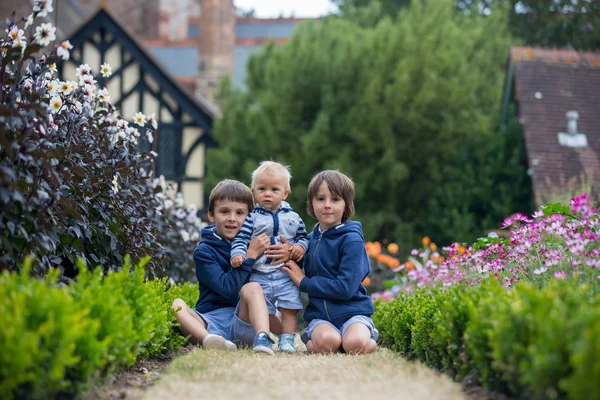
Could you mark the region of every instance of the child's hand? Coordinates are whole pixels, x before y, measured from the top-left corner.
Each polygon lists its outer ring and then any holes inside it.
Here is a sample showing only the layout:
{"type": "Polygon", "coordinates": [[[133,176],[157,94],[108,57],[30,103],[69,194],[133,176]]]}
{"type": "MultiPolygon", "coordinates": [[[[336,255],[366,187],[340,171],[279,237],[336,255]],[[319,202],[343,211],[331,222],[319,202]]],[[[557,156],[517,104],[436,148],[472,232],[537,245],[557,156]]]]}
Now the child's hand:
{"type": "Polygon", "coordinates": [[[290,259],[297,261],[299,261],[303,258],[305,251],[303,247],[297,244],[294,244],[291,249],[290,254],[290,259]]]}
{"type": "Polygon", "coordinates": [[[289,274],[289,275],[292,281],[298,286],[302,280],[305,276],[304,272],[302,271],[295,261],[289,260],[285,265],[280,268],[285,271],[289,274]]]}
{"type": "Polygon", "coordinates": [[[233,256],[235,257],[231,258],[231,265],[233,268],[237,268],[238,267],[243,263],[244,259],[244,257],[239,255],[237,256],[233,256]]]}

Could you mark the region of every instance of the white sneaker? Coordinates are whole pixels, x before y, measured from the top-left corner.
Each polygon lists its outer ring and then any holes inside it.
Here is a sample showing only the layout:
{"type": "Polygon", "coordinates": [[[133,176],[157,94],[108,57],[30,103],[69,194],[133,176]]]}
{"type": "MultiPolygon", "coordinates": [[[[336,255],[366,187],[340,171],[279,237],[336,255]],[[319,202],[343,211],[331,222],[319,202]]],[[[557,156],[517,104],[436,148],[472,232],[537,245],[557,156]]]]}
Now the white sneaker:
{"type": "Polygon", "coordinates": [[[233,342],[229,341],[218,335],[213,334],[209,334],[202,340],[202,346],[207,349],[224,350],[228,350],[233,351],[237,350],[237,346],[233,342]]]}

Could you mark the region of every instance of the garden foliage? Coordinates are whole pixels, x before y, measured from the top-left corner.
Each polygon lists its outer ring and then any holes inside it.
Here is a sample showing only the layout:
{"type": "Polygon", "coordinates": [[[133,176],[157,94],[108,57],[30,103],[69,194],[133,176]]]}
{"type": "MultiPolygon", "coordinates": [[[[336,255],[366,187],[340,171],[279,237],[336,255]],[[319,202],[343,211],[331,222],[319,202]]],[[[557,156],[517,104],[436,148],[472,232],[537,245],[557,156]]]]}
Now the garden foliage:
{"type": "Polygon", "coordinates": [[[285,46],[268,46],[249,61],[245,92],[234,90],[225,85],[221,94],[223,118],[216,122],[214,136],[220,147],[207,151],[208,162],[222,167],[208,171],[207,183],[211,185],[228,176],[247,182],[258,161],[274,157],[293,166],[291,204],[305,204],[307,185],[315,172],[324,169],[339,169],[353,178],[356,185],[356,219],[362,222],[366,237],[410,243],[424,232],[435,232],[435,240],[445,243],[455,240],[474,240],[484,228],[493,228],[508,213],[529,211],[526,169],[521,167],[523,149],[519,129],[503,137],[498,132],[499,111],[509,46],[512,41],[503,15],[499,12],[488,18],[456,14],[451,1],[414,2],[396,21],[386,18],[367,28],[346,18],[327,18],[322,21],[300,25],[285,46]],[[494,187],[500,178],[510,184],[494,187]]]}
{"type": "Polygon", "coordinates": [[[0,331],[0,391],[6,399],[37,399],[70,396],[79,393],[91,383],[121,367],[131,366],[138,359],[149,357],[183,345],[186,339],[178,333],[171,304],[175,298],[181,298],[191,305],[198,297],[197,285],[187,284],[170,287],[168,278],[149,280],[144,279],[144,264],[149,261],[146,257],[131,272],[128,255],[122,270],[104,275],[101,269],[90,271],[79,261],[80,274],[76,283],[66,286],[57,284],[57,269],[43,279],[30,277],[32,259],[28,259],[20,273],[4,271],[0,276],[0,311],[3,321],[0,331]]]}
{"type": "Polygon", "coordinates": [[[200,227],[195,208],[187,209],[175,198],[174,191],[164,179],[152,177],[156,153],[138,151],[142,141],[153,141],[157,124],[154,117],[141,114],[122,116],[111,104],[110,95],[106,89],[96,85],[110,79],[111,67],[104,63],[100,71],[92,71],[88,65],[81,65],[74,76],[65,81],[56,80],[56,62],[69,58],[70,44],[67,40],[51,51],[38,57],[39,49],[50,45],[55,36],[55,29],[51,23],[39,23],[40,17],[48,13],[51,2],[36,2],[35,10],[24,27],[21,22],[9,22],[1,39],[0,78],[3,87],[0,96],[0,258],[0,269],[17,269],[26,255],[35,256],[32,273],[43,274],[52,268],[58,268],[69,276],[77,274],[75,259],[82,259],[87,266],[101,265],[105,271],[119,268],[124,263],[123,254],[130,254],[135,262],[148,255],[153,256],[146,268],[157,275],[166,275],[173,268],[172,276],[177,279],[193,277],[192,253],[199,236],[200,227]]]}
{"type": "Polygon", "coordinates": [[[596,377],[600,368],[600,348],[598,344],[598,318],[600,307],[600,293],[591,293],[589,284],[580,284],[574,280],[554,280],[541,290],[528,282],[521,282],[508,292],[494,277],[477,286],[456,285],[446,290],[422,288],[411,294],[404,292],[396,299],[388,303],[377,301],[374,321],[380,331],[382,343],[401,352],[409,358],[417,358],[433,367],[441,369],[458,379],[469,378],[488,388],[517,398],[538,399],[560,398],[567,399],[600,399],[600,383],[596,377]]]}

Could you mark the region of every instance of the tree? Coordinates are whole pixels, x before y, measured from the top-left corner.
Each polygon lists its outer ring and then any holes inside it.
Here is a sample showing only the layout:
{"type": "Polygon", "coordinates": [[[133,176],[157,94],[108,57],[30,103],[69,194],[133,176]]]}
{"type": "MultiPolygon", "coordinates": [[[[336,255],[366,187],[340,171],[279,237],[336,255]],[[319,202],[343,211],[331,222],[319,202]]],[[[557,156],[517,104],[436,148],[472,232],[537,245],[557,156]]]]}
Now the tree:
{"type": "Polygon", "coordinates": [[[239,92],[225,86],[222,94],[223,118],[215,125],[215,138],[221,146],[208,152],[208,162],[219,167],[211,169],[207,178],[209,186],[226,176],[248,181],[251,172],[261,160],[271,158],[290,164],[293,169],[291,204],[297,209],[306,201],[306,187],[313,174],[321,169],[338,168],[356,180],[357,217],[369,238],[387,237],[396,240],[410,240],[435,226],[429,223],[430,204],[437,189],[445,183],[444,169],[456,161],[462,143],[476,136],[489,137],[496,127],[510,36],[507,31],[505,18],[499,13],[489,17],[461,15],[455,12],[452,1],[432,1],[424,4],[415,3],[402,14],[396,23],[386,17],[374,27],[362,27],[354,22],[337,18],[301,25],[287,45],[281,47],[269,46],[248,64],[247,92],[239,92]]]}
{"type": "MultiPolygon", "coordinates": [[[[477,13],[484,15],[489,15],[496,10],[510,9],[509,20],[510,30],[514,37],[521,40],[525,45],[548,47],[569,47],[581,50],[594,50],[600,48],[600,2],[595,0],[456,0],[457,11],[468,14],[477,13]]],[[[402,9],[410,5],[411,0],[332,0],[339,8],[342,16],[359,22],[364,25],[374,25],[383,18],[387,16],[395,18],[402,9]]]]}

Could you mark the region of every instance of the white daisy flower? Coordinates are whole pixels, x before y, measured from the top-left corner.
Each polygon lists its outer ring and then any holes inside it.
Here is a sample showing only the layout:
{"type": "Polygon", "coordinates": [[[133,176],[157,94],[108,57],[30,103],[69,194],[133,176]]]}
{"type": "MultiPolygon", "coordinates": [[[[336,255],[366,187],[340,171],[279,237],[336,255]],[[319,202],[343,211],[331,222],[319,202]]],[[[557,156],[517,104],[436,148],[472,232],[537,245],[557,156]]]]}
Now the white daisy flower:
{"type": "Polygon", "coordinates": [[[68,60],[70,57],[70,50],[74,47],[70,44],[70,40],[66,40],[61,43],[61,44],[57,49],[57,55],[63,59],[64,60],[68,60]]]}
{"type": "Polygon", "coordinates": [[[84,95],[85,99],[87,102],[91,102],[94,100],[95,92],[96,87],[92,85],[88,84],[84,84],[82,90],[81,90],[84,95]]]}
{"type": "Polygon", "coordinates": [[[71,90],[72,91],[77,89],[78,87],[78,83],[74,81],[68,81],[69,86],[71,90]]]}
{"type": "Polygon", "coordinates": [[[72,91],[73,90],[71,85],[70,85],[68,81],[63,81],[65,82],[60,82],[59,85],[58,92],[62,93],[65,95],[69,95],[72,91]]]}
{"type": "Polygon", "coordinates": [[[52,113],[56,113],[59,112],[63,104],[61,99],[60,96],[55,96],[51,98],[50,103],[50,108],[52,113]]]}
{"type": "Polygon", "coordinates": [[[52,7],[53,0],[35,0],[33,10],[34,12],[38,12],[38,17],[43,17],[47,15],[47,13],[52,13],[53,11],[53,5],[52,7]]]}
{"type": "Polygon", "coordinates": [[[50,23],[42,23],[40,26],[36,27],[36,31],[34,35],[37,42],[42,46],[47,46],[56,39],[55,33],[57,29],[50,23]]]}
{"type": "Polygon", "coordinates": [[[80,78],[85,75],[91,74],[93,72],[92,71],[91,67],[87,64],[82,64],[77,68],[76,69],[76,76],[80,78]]]}
{"type": "Polygon", "coordinates": [[[75,103],[75,109],[78,114],[81,114],[83,110],[83,106],[81,102],[77,101],[75,103]]]}
{"type": "Polygon", "coordinates": [[[119,192],[119,187],[118,176],[115,175],[112,181],[112,189],[114,193],[115,194],[119,192]]]}
{"type": "Polygon", "coordinates": [[[96,81],[97,82],[92,74],[86,74],[79,77],[79,84],[83,86],[84,85],[95,85],[96,81]]]}
{"type": "Polygon", "coordinates": [[[98,98],[101,102],[105,102],[110,103],[110,96],[108,91],[106,88],[102,88],[104,89],[99,90],[98,94],[98,98]]]}
{"type": "Polygon", "coordinates": [[[50,95],[54,95],[59,92],[60,85],[59,81],[55,79],[54,79],[49,82],[47,88],[50,95]]]}
{"type": "Polygon", "coordinates": [[[187,231],[183,230],[180,230],[180,232],[182,239],[186,242],[190,241],[190,235],[187,231]]]}
{"type": "Polygon", "coordinates": [[[154,139],[154,136],[152,131],[150,130],[146,130],[146,136],[149,143],[153,143],[154,139]]]}
{"type": "Polygon", "coordinates": [[[50,63],[52,64],[48,64],[50,74],[52,75],[56,73],[57,73],[57,67],[55,63],[50,63]]]}
{"type": "Polygon", "coordinates": [[[135,123],[140,126],[144,126],[146,122],[146,117],[142,112],[138,112],[134,115],[133,119],[134,123],[135,123]]]}
{"type": "Polygon", "coordinates": [[[102,75],[102,76],[107,78],[111,76],[112,74],[112,69],[110,64],[108,63],[103,63],[100,67],[100,71],[102,75]]]}
{"type": "Polygon", "coordinates": [[[9,37],[12,41],[12,46],[15,47],[22,47],[26,46],[26,39],[24,35],[24,31],[21,29],[19,29],[17,25],[13,25],[11,29],[6,29],[6,33],[7,32],[9,37]]]}
{"type": "Polygon", "coordinates": [[[148,118],[148,122],[150,123],[154,130],[158,128],[158,123],[155,116],[155,113],[152,113],[148,118]]]}

